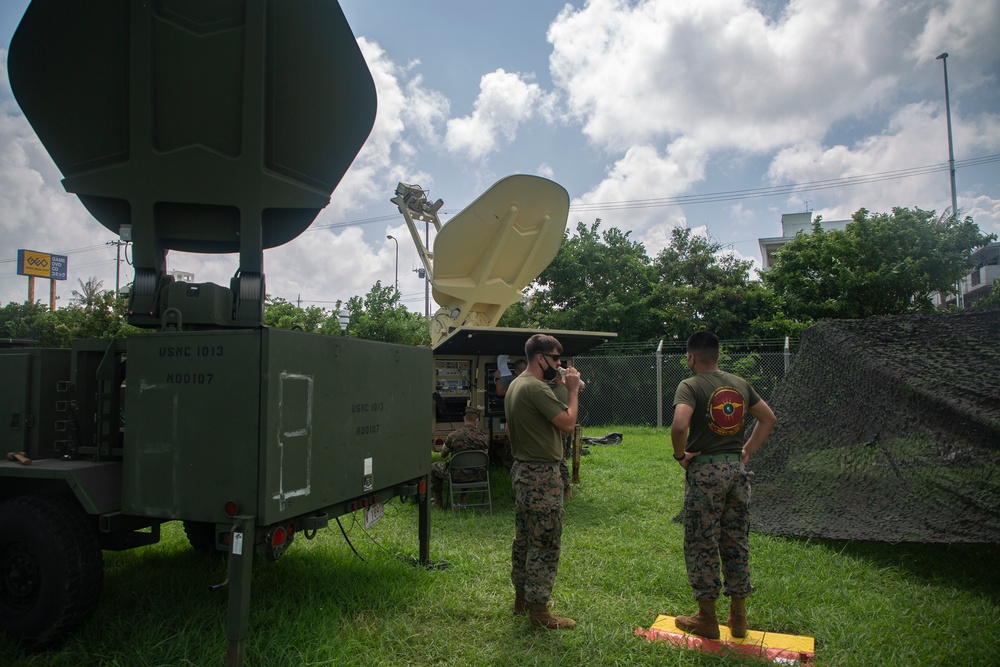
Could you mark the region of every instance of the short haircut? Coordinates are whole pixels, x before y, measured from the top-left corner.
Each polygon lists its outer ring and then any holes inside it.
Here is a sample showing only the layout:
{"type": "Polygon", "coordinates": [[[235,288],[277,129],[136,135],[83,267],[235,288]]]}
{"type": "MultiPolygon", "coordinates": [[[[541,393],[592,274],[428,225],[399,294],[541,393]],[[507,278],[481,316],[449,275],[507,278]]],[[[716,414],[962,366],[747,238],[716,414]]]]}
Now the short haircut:
{"type": "Polygon", "coordinates": [[[523,359],[517,359],[513,364],[515,370],[520,369],[518,373],[522,372],[527,366],[527,361],[523,359]]]}
{"type": "Polygon", "coordinates": [[[694,355],[698,360],[707,363],[717,363],[719,358],[719,338],[715,333],[707,331],[700,331],[691,335],[687,341],[687,352],[694,355]]]}
{"type": "Polygon", "coordinates": [[[562,346],[556,338],[552,336],[544,334],[534,334],[528,340],[525,345],[525,355],[528,360],[532,359],[536,354],[549,354],[553,353],[562,354],[562,346]]]}

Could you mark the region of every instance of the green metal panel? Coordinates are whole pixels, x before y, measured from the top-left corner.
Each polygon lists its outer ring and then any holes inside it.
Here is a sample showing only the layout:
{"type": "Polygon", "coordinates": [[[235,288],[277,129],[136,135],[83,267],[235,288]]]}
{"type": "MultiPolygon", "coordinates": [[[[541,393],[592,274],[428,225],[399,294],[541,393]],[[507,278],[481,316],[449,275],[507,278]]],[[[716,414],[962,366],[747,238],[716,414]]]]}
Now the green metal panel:
{"type": "Polygon", "coordinates": [[[56,455],[54,444],[57,439],[65,438],[68,381],[70,377],[70,351],[64,349],[37,348],[33,349],[3,350],[0,354],[0,375],[5,385],[0,393],[0,448],[5,453],[11,451],[25,451],[30,459],[52,458],[56,455]]]}
{"type": "Polygon", "coordinates": [[[26,451],[28,439],[27,419],[30,387],[30,352],[19,350],[17,352],[0,354],[0,375],[4,380],[5,386],[0,395],[0,447],[4,453],[26,451]]]}
{"type": "Polygon", "coordinates": [[[376,94],[372,77],[339,4],[330,0],[235,0],[207,2],[187,0],[34,0],[28,7],[11,41],[8,65],[11,86],[20,107],[64,176],[66,190],[76,193],[95,218],[115,234],[123,223],[135,225],[136,245],[159,243],[166,248],[198,252],[237,252],[247,241],[247,224],[256,230],[257,251],[286,243],[307,228],[351,164],[369,134],[376,116],[376,94]]]}
{"type": "Polygon", "coordinates": [[[225,504],[232,499],[243,509],[256,506],[260,399],[260,330],[163,333],[131,336],[128,341],[128,369],[123,467],[123,512],[150,517],[217,522],[226,522],[225,504]]]}
{"type": "Polygon", "coordinates": [[[427,349],[269,328],[265,333],[263,356],[266,367],[266,381],[262,415],[263,438],[260,517],[263,524],[272,524],[282,519],[373,494],[430,473],[430,456],[426,446],[431,426],[424,399],[431,390],[431,351],[427,349]]]}
{"type": "Polygon", "coordinates": [[[392,496],[395,486],[429,474],[430,454],[426,445],[432,427],[424,399],[431,391],[431,350],[286,330],[261,328],[253,330],[137,335],[129,338],[124,465],[124,513],[170,519],[227,522],[225,502],[237,501],[241,513],[256,515],[259,526],[318,511],[343,513],[347,501],[375,495],[392,496]]]}
{"type": "Polygon", "coordinates": [[[68,488],[80,502],[84,510],[90,514],[105,514],[118,512],[121,508],[122,489],[121,484],[121,463],[115,462],[68,460],[48,458],[33,461],[31,466],[0,460],[0,477],[2,484],[1,499],[19,495],[41,493],[59,493],[68,488]]]}

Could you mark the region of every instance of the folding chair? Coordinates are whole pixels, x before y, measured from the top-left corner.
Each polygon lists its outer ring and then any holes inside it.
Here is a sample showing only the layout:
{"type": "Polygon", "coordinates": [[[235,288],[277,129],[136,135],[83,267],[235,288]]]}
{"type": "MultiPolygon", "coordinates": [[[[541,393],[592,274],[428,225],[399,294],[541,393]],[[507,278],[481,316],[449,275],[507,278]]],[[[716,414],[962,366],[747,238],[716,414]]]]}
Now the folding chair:
{"type": "Polygon", "coordinates": [[[459,507],[471,507],[486,506],[492,514],[492,502],[489,475],[489,457],[487,451],[472,450],[455,453],[451,456],[448,468],[449,502],[452,511],[459,507]],[[458,470],[473,470],[481,469],[485,478],[481,481],[457,482],[452,479],[452,472],[458,470]],[[478,502],[468,502],[470,494],[479,494],[478,502]],[[467,499],[460,503],[456,503],[456,496],[463,496],[467,499]]]}

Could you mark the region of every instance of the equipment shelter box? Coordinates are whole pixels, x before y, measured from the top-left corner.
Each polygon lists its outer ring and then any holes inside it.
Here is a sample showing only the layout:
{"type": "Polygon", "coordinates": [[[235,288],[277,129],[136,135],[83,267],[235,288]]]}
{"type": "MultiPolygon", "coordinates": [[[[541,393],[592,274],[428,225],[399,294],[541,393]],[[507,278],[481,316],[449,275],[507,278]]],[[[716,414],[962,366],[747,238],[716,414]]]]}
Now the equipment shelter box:
{"type": "Polygon", "coordinates": [[[343,502],[343,512],[351,511],[349,501],[382,489],[392,490],[394,486],[429,473],[430,461],[425,449],[417,445],[414,434],[427,433],[427,416],[411,398],[415,388],[428,385],[432,358],[429,350],[286,330],[261,328],[256,330],[161,333],[128,338],[129,375],[125,397],[126,432],[123,480],[124,513],[219,523],[227,522],[226,504],[235,500],[241,513],[256,515],[263,526],[343,502]]]}

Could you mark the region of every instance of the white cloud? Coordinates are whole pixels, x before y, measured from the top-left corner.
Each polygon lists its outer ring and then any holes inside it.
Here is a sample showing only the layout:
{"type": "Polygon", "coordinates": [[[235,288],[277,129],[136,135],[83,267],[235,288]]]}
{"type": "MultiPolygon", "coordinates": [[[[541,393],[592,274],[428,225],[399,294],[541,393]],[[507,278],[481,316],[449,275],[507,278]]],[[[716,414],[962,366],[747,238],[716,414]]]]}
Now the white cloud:
{"type": "MultiPolygon", "coordinates": [[[[912,45],[911,56],[921,61],[929,61],[943,52],[949,52],[949,60],[953,57],[959,60],[988,66],[1000,59],[1000,3],[979,0],[951,0],[947,2],[937,3],[931,8],[923,29],[912,45]]],[[[977,76],[975,81],[965,80],[962,85],[983,85],[984,81],[977,76]]],[[[968,68],[971,74],[976,69],[968,68]]]]}
{"type": "MultiPolygon", "coordinates": [[[[1000,57],[1000,4],[963,0],[890,4],[871,0],[793,0],[779,13],[764,14],[753,3],[740,0],[675,0],[671,2],[593,0],[580,10],[567,5],[550,27],[552,75],[572,114],[595,145],[624,153],[603,182],[590,189],[583,201],[615,201],[653,197],[657,182],[671,194],[686,192],[706,175],[706,163],[732,152],[775,154],[768,176],[772,183],[796,183],[903,169],[943,162],[943,104],[913,104],[892,112],[902,88],[917,81],[941,85],[927,69],[927,60],[940,52],[939,42],[986,68],[1000,57]],[[825,144],[836,123],[861,123],[878,131],[883,115],[889,119],[880,133],[863,138],[850,147],[825,144]],[[677,155],[675,169],[668,169],[657,156],[657,145],[682,141],[696,157],[696,169],[677,155]]],[[[863,205],[871,209],[907,204],[940,209],[947,205],[947,174],[792,196],[787,205],[798,209],[809,199],[827,203],[821,212],[829,219],[845,218],[863,205]]],[[[959,119],[959,106],[954,104],[956,155],[976,156],[995,149],[996,119],[989,115],[959,119]]],[[[656,225],[659,211],[629,214],[630,226],[656,225]]],[[[974,85],[992,80],[988,70],[963,72],[974,85]]],[[[988,207],[977,207],[984,230],[998,223],[988,207]]],[[[749,225],[747,211],[736,211],[726,224],[749,225]]],[[[960,190],[960,208],[969,210],[976,193],[960,190]]]]}
{"type": "Polygon", "coordinates": [[[500,137],[509,142],[515,139],[519,125],[529,119],[542,115],[552,105],[537,83],[530,82],[521,75],[498,69],[481,77],[479,95],[475,102],[472,114],[464,117],[451,119],[447,122],[446,146],[450,152],[465,155],[474,160],[480,159],[497,150],[500,137]]]}
{"type": "Polygon", "coordinates": [[[631,147],[610,169],[606,177],[596,186],[573,202],[577,208],[573,214],[579,220],[587,221],[610,214],[614,216],[614,226],[620,229],[633,231],[635,240],[643,242],[649,253],[653,254],[669,244],[671,227],[686,225],[686,219],[680,207],[643,206],[643,202],[675,196],[688,190],[692,184],[704,178],[705,156],[694,143],[685,139],[680,139],[669,146],[662,156],[653,146],[644,145],[631,147]],[[591,213],[586,212],[588,203],[613,204],[591,213]],[[615,202],[623,203],[618,209],[613,206],[615,202]]]}
{"type": "Polygon", "coordinates": [[[708,149],[734,147],[759,151],[822,137],[832,122],[884,103],[894,89],[907,41],[906,26],[921,27],[923,16],[909,5],[859,1],[798,0],[789,4],[777,22],[771,21],[754,6],[741,0],[674,0],[670,2],[609,0],[594,0],[581,9],[565,8],[547,33],[553,48],[550,63],[554,80],[567,99],[571,113],[585,122],[584,132],[597,144],[612,149],[684,134],[708,149]]]}
{"type": "Polygon", "coordinates": [[[331,203],[322,214],[323,220],[341,219],[348,213],[362,208],[372,202],[384,199],[387,181],[393,186],[400,180],[413,179],[424,174],[412,166],[419,156],[406,137],[410,132],[433,142],[439,135],[439,130],[448,114],[448,101],[441,93],[424,87],[422,77],[415,75],[403,85],[400,80],[408,75],[418,63],[412,63],[406,67],[397,66],[377,43],[360,37],[358,42],[373,77],[378,97],[378,108],[374,126],[368,139],[331,199],[331,203]]]}
{"type": "Polygon", "coordinates": [[[623,157],[614,164],[606,177],[598,186],[581,197],[581,202],[621,202],[668,197],[685,191],[693,184],[704,177],[704,157],[691,142],[682,140],[668,147],[665,155],[661,155],[653,146],[639,145],[629,148],[623,157]]]}
{"type": "Polygon", "coordinates": [[[983,232],[995,234],[1000,238],[1000,200],[986,195],[977,196],[960,199],[960,208],[964,215],[972,217],[983,232]]]}
{"type": "MultiPolygon", "coordinates": [[[[879,174],[934,165],[943,165],[947,160],[946,124],[940,104],[920,103],[905,106],[893,116],[884,132],[863,139],[850,146],[840,145],[826,147],[819,143],[802,143],[778,152],[771,163],[768,176],[772,183],[811,182],[879,174]]],[[[797,193],[790,201],[800,202],[806,199],[820,199],[827,204],[816,211],[828,220],[847,219],[862,206],[872,211],[887,211],[895,206],[918,207],[942,212],[950,206],[950,183],[948,172],[944,170],[907,178],[875,181],[846,188],[797,193]]],[[[953,115],[953,131],[956,156],[1000,149],[1000,115],[984,114],[970,120],[953,115]]],[[[973,202],[982,200],[978,192],[962,189],[963,170],[959,170],[956,177],[960,210],[970,215],[973,202]]],[[[990,206],[976,207],[978,217],[973,216],[982,229],[997,227],[1000,220],[990,206]]]]}

